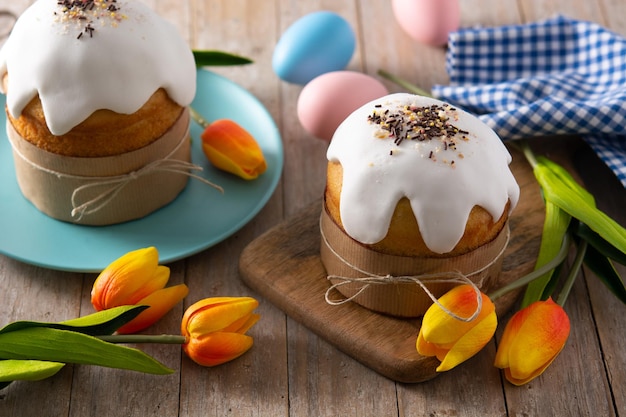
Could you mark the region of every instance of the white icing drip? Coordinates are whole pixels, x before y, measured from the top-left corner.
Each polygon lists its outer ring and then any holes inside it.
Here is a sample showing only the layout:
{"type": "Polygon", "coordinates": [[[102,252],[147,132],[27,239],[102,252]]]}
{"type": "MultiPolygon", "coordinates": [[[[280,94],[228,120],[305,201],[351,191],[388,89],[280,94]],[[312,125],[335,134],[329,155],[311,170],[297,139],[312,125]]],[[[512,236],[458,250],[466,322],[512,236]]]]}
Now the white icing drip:
{"type": "Polygon", "coordinates": [[[469,113],[449,107],[446,113],[451,124],[469,133],[453,135],[455,146],[445,146],[439,138],[424,141],[403,140],[397,146],[391,137],[381,138],[381,126],[367,120],[373,112],[396,111],[408,104],[421,107],[434,105],[443,106],[443,101],[398,92],[373,101],[352,113],[336,130],[327,152],[328,161],[341,163],[343,170],[343,182],[340,203],[340,214],[344,229],[355,240],[368,244],[379,242],[386,236],[395,207],[402,196],[409,199],[424,241],[430,250],[437,253],[446,253],[452,250],[462,237],[471,209],[477,205],[488,211],[494,219],[500,218],[509,199],[513,210],[519,198],[519,188],[508,166],[511,161],[511,155],[493,130],[469,113]],[[383,108],[375,108],[378,103],[383,108]]]}
{"type": "Polygon", "coordinates": [[[86,31],[78,40],[78,34],[85,29],[86,22],[67,18],[56,0],[38,0],[20,16],[9,38],[0,52],[0,80],[9,72],[7,104],[10,115],[18,118],[26,105],[39,93],[48,127],[55,136],[66,133],[99,109],[108,109],[118,113],[131,114],[140,109],[156,90],[164,88],[172,100],[183,106],[190,104],[195,94],[196,86],[196,70],[194,58],[190,48],[173,25],[165,21],[147,6],[137,1],[117,1],[119,21],[108,17],[93,19],[92,38],[86,31]]]}

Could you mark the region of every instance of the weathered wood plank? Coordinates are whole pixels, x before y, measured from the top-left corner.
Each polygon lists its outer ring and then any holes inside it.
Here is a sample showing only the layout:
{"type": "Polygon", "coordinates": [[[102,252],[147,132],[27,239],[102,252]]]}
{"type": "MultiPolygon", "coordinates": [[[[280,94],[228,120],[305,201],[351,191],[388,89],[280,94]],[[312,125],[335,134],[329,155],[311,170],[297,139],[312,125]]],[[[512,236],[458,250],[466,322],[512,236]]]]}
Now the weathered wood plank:
{"type": "MultiPolygon", "coordinates": [[[[187,260],[186,281],[191,291],[184,304],[185,308],[200,299],[213,296],[253,296],[261,302],[257,311],[262,318],[249,332],[256,342],[251,351],[234,361],[215,368],[201,368],[184,355],[182,362],[180,416],[211,415],[284,415],[288,413],[288,382],[285,315],[239,281],[236,261],[245,244],[281,219],[283,214],[282,191],[280,184],[269,203],[253,221],[225,242],[187,260]]],[[[280,117],[277,99],[278,81],[273,79],[270,64],[273,44],[276,38],[275,5],[270,2],[233,1],[229,2],[196,2],[191,18],[193,48],[222,50],[251,58],[254,64],[237,67],[212,67],[208,69],[226,77],[245,88],[262,101],[277,123],[280,117]]]]}
{"type": "MultiPolygon", "coordinates": [[[[2,302],[0,302],[0,327],[18,320],[59,321],[77,317],[80,311],[80,297],[82,286],[82,274],[72,274],[49,270],[32,266],[0,256],[0,283],[2,302]]],[[[52,415],[68,415],[70,401],[70,390],[73,378],[73,366],[67,365],[53,378],[38,382],[14,382],[0,393],[0,416],[28,416],[41,415],[41,408],[44,403],[52,415]]]]}
{"type": "MultiPolygon", "coordinates": [[[[623,348],[624,338],[626,334],[626,325],[622,318],[626,316],[626,306],[617,299],[596,276],[589,271],[585,271],[585,278],[601,348],[601,352],[610,385],[614,404],[618,412],[626,410],[626,391],[614,388],[626,385],[626,374],[623,369],[626,362],[626,353],[623,348]]],[[[626,226],[626,214],[624,210],[626,203],[626,195],[620,182],[599,158],[587,150],[587,152],[577,152],[574,157],[574,162],[580,174],[585,185],[594,192],[598,207],[610,215],[623,226],[626,226]]],[[[626,277],[626,267],[619,264],[614,265],[622,278],[626,277]]]]}
{"type": "MultiPolygon", "coordinates": [[[[243,246],[251,235],[248,231],[243,231],[232,239],[187,260],[187,284],[193,289],[185,302],[185,308],[199,299],[215,296],[244,296],[249,295],[259,299],[261,304],[257,310],[262,319],[248,332],[254,338],[255,344],[251,350],[236,360],[218,367],[208,368],[198,366],[187,357],[183,357],[181,375],[181,415],[284,415],[288,411],[287,386],[287,355],[285,341],[285,316],[272,305],[261,299],[238,279],[237,263],[232,260],[237,258],[243,246]]],[[[254,232],[254,228],[248,228],[249,231],[254,232]]]]}
{"type": "MultiPolygon", "coordinates": [[[[606,287],[592,274],[588,272],[585,275],[593,312],[609,382],[612,400],[619,415],[626,415],[626,391],[617,387],[626,386],[626,374],[624,370],[626,362],[626,352],[623,348],[626,324],[622,318],[626,316],[626,306],[614,297],[606,287]]],[[[626,227],[626,214],[623,209],[626,205],[626,194],[621,183],[597,157],[587,150],[579,152],[574,155],[574,163],[584,183],[594,194],[599,208],[606,212],[622,225],[626,227]]],[[[600,22],[604,22],[608,28],[626,37],[626,2],[618,0],[605,0],[599,3],[603,18],[600,22]]],[[[626,266],[616,264],[616,269],[622,278],[626,277],[626,266]]]]}
{"type": "MultiPolygon", "coordinates": [[[[325,183],[325,155],[327,144],[311,136],[303,129],[298,120],[296,112],[298,96],[303,86],[280,81],[278,96],[281,113],[279,117],[279,124],[285,146],[285,159],[284,178],[289,178],[284,182],[285,216],[292,215],[322,194],[325,183]]],[[[273,52],[275,44],[284,31],[298,19],[308,13],[320,10],[328,10],[335,11],[353,24],[355,20],[354,6],[350,6],[350,2],[346,1],[337,2],[316,0],[311,2],[304,2],[283,0],[277,2],[277,19],[276,23],[278,30],[277,37],[271,47],[273,52]]],[[[350,64],[351,69],[358,65],[358,49],[350,64]]],[[[272,78],[279,78],[272,72],[272,78]]]]}
{"type": "MultiPolygon", "coordinates": [[[[181,347],[176,345],[142,344],[128,345],[141,350],[175,371],[172,375],[159,376],[101,367],[81,366],[74,366],[74,381],[81,381],[72,385],[70,416],[117,416],[119,409],[128,410],[126,416],[144,416],[177,415],[179,406],[181,347]],[[150,390],[140,391],[136,387],[150,387],[150,390]]],[[[183,307],[180,303],[162,319],[149,328],[143,331],[144,334],[180,334],[180,322],[183,307]]],[[[85,278],[82,299],[81,316],[95,312],[90,300],[90,294],[96,274],[90,274],[85,278]]],[[[169,286],[180,284],[184,282],[185,262],[181,261],[170,265],[170,275],[169,286]]]]}
{"type": "MultiPolygon", "coordinates": [[[[288,350],[290,378],[290,415],[393,415],[396,409],[394,383],[377,375],[351,358],[340,352],[294,321],[288,319],[288,350]]],[[[284,178],[288,178],[284,187],[285,217],[293,215],[313,201],[321,197],[325,185],[326,153],[327,143],[313,137],[303,130],[296,117],[296,104],[302,86],[281,82],[279,96],[281,104],[281,120],[280,125],[285,145],[285,167],[284,178]]],[[[347,20],[358,35],[360,22],[357,13],[357,2],[345,1],[316,0],[308,2],[284,0],[278,2],[278,20],[276,24],[281,35],[294,21],[308,13],[320,10],[334,11],[347,20]]],[[[348,67],[349,70],[363,71],[362,58],[365,46],[357,42],[357,49],[348,67]]]]}

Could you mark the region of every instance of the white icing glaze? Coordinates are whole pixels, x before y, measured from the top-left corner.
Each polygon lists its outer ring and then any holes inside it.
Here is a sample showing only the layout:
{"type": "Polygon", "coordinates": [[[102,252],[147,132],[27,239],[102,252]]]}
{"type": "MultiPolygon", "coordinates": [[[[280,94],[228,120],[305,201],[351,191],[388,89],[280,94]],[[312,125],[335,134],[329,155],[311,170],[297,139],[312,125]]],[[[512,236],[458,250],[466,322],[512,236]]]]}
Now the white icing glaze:
{"type": "Polygon", "coordinates": [[[409,199],[423,238],[429,249],[437,253],[446,253],[452,250],[462,237],[471,209],[476,205],[483,207],[495,219],[500,218],[508,200],[511,200],[511,211],[519,199],[519,188],[508,166],[511,161],[511,155],[493,130],[469,113],[453,108],[438,100],[404,93],[396,93],[374,100],[353,112],[336,130],[327,152],[327,160],[341,163],[343,170],[343,182],[340,200],[340,214],[344,229],[355,240],[368,244],[376,243],[386,236],[395,207],[402,196],[409,199]],[[428,107],[435,105],[447,110],[440,114],[450,124],[467,133],[452,134],[443,144],[443,136],[425,140],[403,140],[397,145],[378,124],[367,119],[373,113],[382,114],[387,108],[392,113],[407,106],[428,107]]]}
{"type": "MultiPolygon", "coordinates": [[[[9,72],[7,103],[8,109],[12,117],[18,117],[26,105],[39,93],[48,127],[54,135],[62,135],[87,118],[96,110],[107,109],[124,114],[132,114],[142,107],[156,90],[164,88],[172,100],[183,106],[190,104],[195,94],[196,86],[196,68],[192,51],[174,27],[141,2],[129,0],[119,0],[113,4],[120,9],[113,13],[96,7],[96,11],[84,12],[88,20],[73,19],[56,0],[38,0],[20,16],[9,38],[0,52],[0,80],[9,72]],[[91,34],[85,29],[89,20],[94,29],[91,34]]],[[[95,1],[106,6],[106,0],[95,1]]]]}

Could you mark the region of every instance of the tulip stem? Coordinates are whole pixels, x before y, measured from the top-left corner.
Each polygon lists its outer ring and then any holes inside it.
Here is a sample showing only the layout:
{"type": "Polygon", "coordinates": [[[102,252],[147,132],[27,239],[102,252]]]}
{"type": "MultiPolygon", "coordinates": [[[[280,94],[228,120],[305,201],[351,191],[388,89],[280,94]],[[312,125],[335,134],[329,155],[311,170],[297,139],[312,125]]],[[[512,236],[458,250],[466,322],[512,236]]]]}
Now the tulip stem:
{"type": "Polygon", "coordinates": [[[585,256],[588,244],[586,240],[581,240],[579,244],[577,252],[572,267],[569,272],[567,278],[561,291],[556,302],[563,307],[578,275],[585,256]]]}
{"type": "Polygon", "coordinates": [[[209,125],[210,123],[199,114],[194,108],[190,106],[189,109],[191,118],[199,125],[203,128],[206,129],[209,125]]]}
{"type": "Polygon", "coordinates": [[[390,81],[395,83],[413,93],[419,95],[427,97],[434,98],[431,94],[412,84],[407,81],[388,72],[383,69],[378,70],[378,75],[390,81]]]}
{"type": "Polygon", "coordinates": [[[526,275],[502,287],[497,289],[489,295],[490,300],[494,300],[502,296],[511,291],[526,285],[555,268],[564,261],[568,254],[571,241],[571,237],[568,232],[564,236],[563,242],[559,251],[555,257],[545,264],[526,275]]]}
{"type": "Polygon", "coordinates": [[[519,140],[510,142],[511,144],[521,150],[523,154],[527,161],[533,169],[538,165],[537,160],[530,146],[526,140],[519,140]]]}
{"type": "Polygon", "coordinates": [[[187,340],[186,336],[176,335],[139,335],[135,334],[121,335],[116,334],[114,335],[107,335],[97,336],[97,338],[110,343],[147,343],[170,344],[185,344],[187,340]]]}

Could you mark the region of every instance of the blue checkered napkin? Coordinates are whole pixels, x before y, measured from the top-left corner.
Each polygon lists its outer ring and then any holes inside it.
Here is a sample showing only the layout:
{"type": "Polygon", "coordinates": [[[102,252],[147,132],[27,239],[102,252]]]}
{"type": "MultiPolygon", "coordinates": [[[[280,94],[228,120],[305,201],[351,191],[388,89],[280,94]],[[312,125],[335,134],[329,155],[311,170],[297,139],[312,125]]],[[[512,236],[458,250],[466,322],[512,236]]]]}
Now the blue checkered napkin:
{"type": "Polygon", "coordinates": [[[571,134],[582,135],[605,163],[611,168],[626,187],[626,39],[596,24],[559,16],[542,22],[493,28],[464,29],[450,34],[446,65],[450,78],[450,86],[433,86],[433,95],[477,114],[504,139],[537,136],[571,134]]]}

